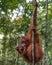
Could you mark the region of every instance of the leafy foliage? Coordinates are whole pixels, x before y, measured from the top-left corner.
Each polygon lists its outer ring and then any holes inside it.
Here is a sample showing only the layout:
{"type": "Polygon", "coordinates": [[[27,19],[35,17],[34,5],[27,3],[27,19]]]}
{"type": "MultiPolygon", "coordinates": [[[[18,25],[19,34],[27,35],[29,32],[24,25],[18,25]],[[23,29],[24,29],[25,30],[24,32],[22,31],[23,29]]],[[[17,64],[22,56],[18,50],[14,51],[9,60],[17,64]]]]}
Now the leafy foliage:
{"type": "MultiPolygon", "coordinates": [[[[0,62],[1,60],[0,64],[3,65],[15,65],[19,64],[17,65],[23,64],[21,65],[26,64],[28,63],[23,62],[21,58],[15,50],[14,47],[15,49],[15,45],[19,45],[20,43],[19,38],[20,40],[20,38],[23,34],[27,34],[27,33],[29,29],[30,21],[32,18],[33,11],[34,7],[33,5],[33,1],[31,1],[27,3],[26,0],[14,0],[16,1],[12,0],[0,0],[0,34],[4,36],[2,37],[4,38],[0,39],[0,62]],[[15,18],[14,19],[14,14],[16,14],[15,18]],[[13,17],[13,21],[12,19],[13,17]],[[17,12],[14,12],[15,11],[17,12]]],[[[39,0],[38,3],[39,4],[38,9],[38,13],[37,11],[38,15],[38,20],[37,18],[40,33],[41,33],[42,38],[41,39],[42,45],[44,49],[46,47],[45,51],[46,53],[46,59],[45,59],[47,63],[47,65],[52,65],[52,60],[51,62],[52,58],[52,42],[51,44],[52,40],[52,13],[51,15],[52,11],[52,1],[50,1],[52,0],[48,1],[48,18],[46,23],[46,2],[45,4],[46,1],[45,0],[43,1],[39,0]],[[47,42],[47,47],[46,45],[47,42]],[[45,42],[46,40],[46,44],[45,42]]]]}

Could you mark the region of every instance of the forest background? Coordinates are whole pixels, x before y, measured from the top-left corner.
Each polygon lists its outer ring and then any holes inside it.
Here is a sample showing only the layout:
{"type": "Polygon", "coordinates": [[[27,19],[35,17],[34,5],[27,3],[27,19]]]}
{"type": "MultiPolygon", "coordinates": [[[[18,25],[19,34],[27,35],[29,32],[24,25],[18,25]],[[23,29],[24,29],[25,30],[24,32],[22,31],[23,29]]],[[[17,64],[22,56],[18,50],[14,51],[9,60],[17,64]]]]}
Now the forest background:
{"type": "MultiPolygon", "coordinates": [[[[0,65],[29,65],[24,61],[23,60],[20,56],[15,49],[16,44],[17,45],[20,45],[20,41],[19,40],[21,36],[26,35],[29,29],[30,21],[32,18],[32,16],[34,8],[33,1],[31,0],[0,0],[0,65]]],[[[41,38],[41,44],[44,51],[46,55],[45,56],[45,60],[43,61],[47,64],[45,65],[52,65],[52,0],[48,0],[48,13],[46,18],[46,0],[37,0],[38,2],[38,13],[37,11],[38,17],[37,15],[38,19],[37,17],[38,27],[38,31],[40,32],[41,38]]]]}

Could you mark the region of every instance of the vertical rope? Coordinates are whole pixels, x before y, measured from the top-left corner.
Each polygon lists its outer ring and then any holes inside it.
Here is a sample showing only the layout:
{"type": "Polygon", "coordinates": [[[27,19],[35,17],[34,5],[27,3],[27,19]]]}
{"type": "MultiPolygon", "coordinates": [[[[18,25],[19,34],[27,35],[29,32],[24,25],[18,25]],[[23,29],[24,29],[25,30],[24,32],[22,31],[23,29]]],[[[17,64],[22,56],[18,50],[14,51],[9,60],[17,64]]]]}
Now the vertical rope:
{"type": "Polygon", "coordinates": [[[32,65],[35,65],[35,61],[33,60],[35,60],[34,53],[34,32],[32,30],[32,65]]]}
{"type": "Polygon", "coordinates": [[[34,3],[35,8],[33,13],[32,22],[35,28],[33,32],[32,30],[32,65],[35,65],[36,56],[37,55],[33,53],[36,53],[35,46],[36,41],[35,43],[35,37],[36,33],[35,30],[36,32],[37,23],[36,18],[37,20],[37,4],[36,0],[34,0],[35,5],[34,3]]]}
{"type": "Polygon", "coordinates": [[[46,0],[46,20],[45,24],[46,22],[45,27],[46,27],[45,30],[45,61],[44,65],[47,64],[46,60],[46,56],[47,50],[46,52],[47,44],[47,28],[48,16],[48,0],[46,0]]]}

